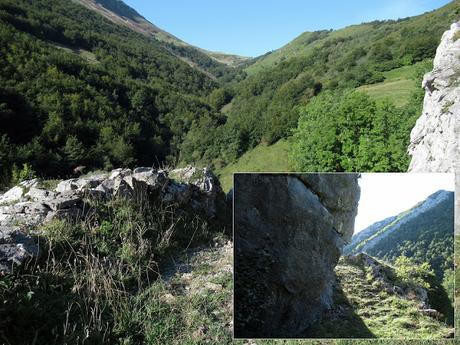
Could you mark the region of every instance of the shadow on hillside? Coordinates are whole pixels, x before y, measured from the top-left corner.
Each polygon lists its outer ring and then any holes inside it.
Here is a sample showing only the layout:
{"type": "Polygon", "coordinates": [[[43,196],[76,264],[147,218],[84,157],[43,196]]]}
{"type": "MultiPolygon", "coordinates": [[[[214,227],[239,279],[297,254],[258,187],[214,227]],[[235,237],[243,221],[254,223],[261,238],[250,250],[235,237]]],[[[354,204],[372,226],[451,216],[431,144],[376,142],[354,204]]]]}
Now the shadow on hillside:
{"type": "Polygon", "coordinates": [[[454,306],[453,308],[454,301],[452,301],[443,285],[442,285],[441,281],[436,278],[434,278],[429,281],[431,287],[428,291],[428,299],[431,307],[439,311],[443,316],[440,321],[444,322],[450,326],[454,326],[454,306]]]}
{"type": "Polygon", "coordinates": [[[327,338],[331,339],[348,338],[377,338],[367,327],[360,316],[358,316],[339,283],[334,287],[334,307],[324,315],[321,321],[313,325],[302,334],[302,337],[309,338],[327,338]]]}

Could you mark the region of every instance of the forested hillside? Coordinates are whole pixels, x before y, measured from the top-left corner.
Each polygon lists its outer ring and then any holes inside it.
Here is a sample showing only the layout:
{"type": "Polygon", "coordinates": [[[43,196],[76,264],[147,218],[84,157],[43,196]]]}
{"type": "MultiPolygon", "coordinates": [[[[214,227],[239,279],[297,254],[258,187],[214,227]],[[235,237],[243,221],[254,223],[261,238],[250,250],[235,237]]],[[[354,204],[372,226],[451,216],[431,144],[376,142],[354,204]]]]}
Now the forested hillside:
{"type": "Polygon", "coordinates": [[[17,1],[7,0],[0,3],[0,123],[0,174],[5,184],[10,178],[12,170],[18,170],[25,162],[40,174],[47,176],[66,176],[75,166],[84,165],[92,169],[106,169],[114,166],[149,165],[175,160],[178,156],[179,145],[192,122],[213,112],[205,97],[218,86],[215,81],[174,56],[157,41],[110,22],[92,11],[70,1],[62,0],[17,1]]]}
{"type": "Polygon", "coordinates": [[[352,243],[343,249],[345,254],[355,254],[363,252],[389,262],[394,262],[398,257],[403,256],[409,257],[419,263],[428,262],[431,266],[440,280],[444,278],[444,272],[450,270],[449,275],[453,269],[454,225],[454,192],[440,191],[432,195],[423,202],[409,210],[396,216],[375,224],[353,236],[352,243]]]}
{"type": "Polygon", "coordinates": [[[148,37],[152,37],[156,40],[163,43],[164,48],[190,65],[214,78],[218,78],[224,81],[238,80],[245,77],[245,73],[240,69],[231,68],[240,64],[248,59],[243,57],[227,54],[212,52],[193,46],[181,40],[151,23],[136,11],[120,0],[74,0],[77,2],[95,11],[114,23],[125,26],[148,37]]]}

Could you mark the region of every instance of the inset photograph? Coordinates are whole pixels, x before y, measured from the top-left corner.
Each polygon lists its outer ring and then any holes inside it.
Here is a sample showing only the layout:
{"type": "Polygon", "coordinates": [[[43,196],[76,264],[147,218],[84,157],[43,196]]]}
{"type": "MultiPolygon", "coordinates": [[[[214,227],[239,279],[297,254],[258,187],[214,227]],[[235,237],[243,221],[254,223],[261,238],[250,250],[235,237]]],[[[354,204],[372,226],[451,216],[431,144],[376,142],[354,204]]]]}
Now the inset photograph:
{"type": "Polygon", "coordinates": [[[234,175],[234,338],[240,339],[287,338],[335,338],[437,339],[454,337],[454,194],[455,174],[359,174],[355,173],[293,174],[277,174],[245,173],[234,175]]]}

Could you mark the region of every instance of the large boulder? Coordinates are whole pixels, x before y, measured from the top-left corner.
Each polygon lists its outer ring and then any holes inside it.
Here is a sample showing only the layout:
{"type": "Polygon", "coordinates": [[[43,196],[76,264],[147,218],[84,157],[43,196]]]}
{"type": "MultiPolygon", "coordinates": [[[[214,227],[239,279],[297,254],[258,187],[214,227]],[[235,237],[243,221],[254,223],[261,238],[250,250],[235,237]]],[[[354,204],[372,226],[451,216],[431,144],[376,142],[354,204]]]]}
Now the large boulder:
{"type": "Polygon", "coordinates": [[[334,279],[334,269],[340,257],[342,248],[352,234],[360,193],[358,182],[358,174],[343,175],[335,174],[276,175],[264,174],[236,174],[234,180],[234,220],[235,270],[235,336],[239,338],[282,337],[295,337],[320,318],[324,311],[332,306],[332,290],[334,279]]]}

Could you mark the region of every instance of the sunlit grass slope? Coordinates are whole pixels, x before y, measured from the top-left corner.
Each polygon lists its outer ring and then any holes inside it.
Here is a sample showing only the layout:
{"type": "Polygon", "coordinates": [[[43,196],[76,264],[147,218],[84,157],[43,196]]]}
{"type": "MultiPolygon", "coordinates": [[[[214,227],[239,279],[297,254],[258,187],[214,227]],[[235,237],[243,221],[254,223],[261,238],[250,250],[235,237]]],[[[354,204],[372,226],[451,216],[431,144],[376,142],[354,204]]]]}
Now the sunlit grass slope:
{"type": "Polygon", "coordinates": [[[408,104],[414,92],[415,92],[421,88],[419,84],[417,76],[421,73],[426,72],[429,68],[431,64],[428,60],[424,62],[419,63],[409,66],[405,66],[390,71],[384,72],[385,81],[376,84],[359,87],[358,90],[363,91],[376,100],[382,100],[386,99],[393,103],[396,106],[401,107],[408,104]]]}
{"type": "Polygon", "coordinates": [[[284,139],[270,146],[262,144],[247,152],[234,163],[216,171],[224,190],[228,192],[231,188],[233,183],[233,173],[238,172],[288,172],[291,170],[288,158],[288,141],[284,139]]]}

